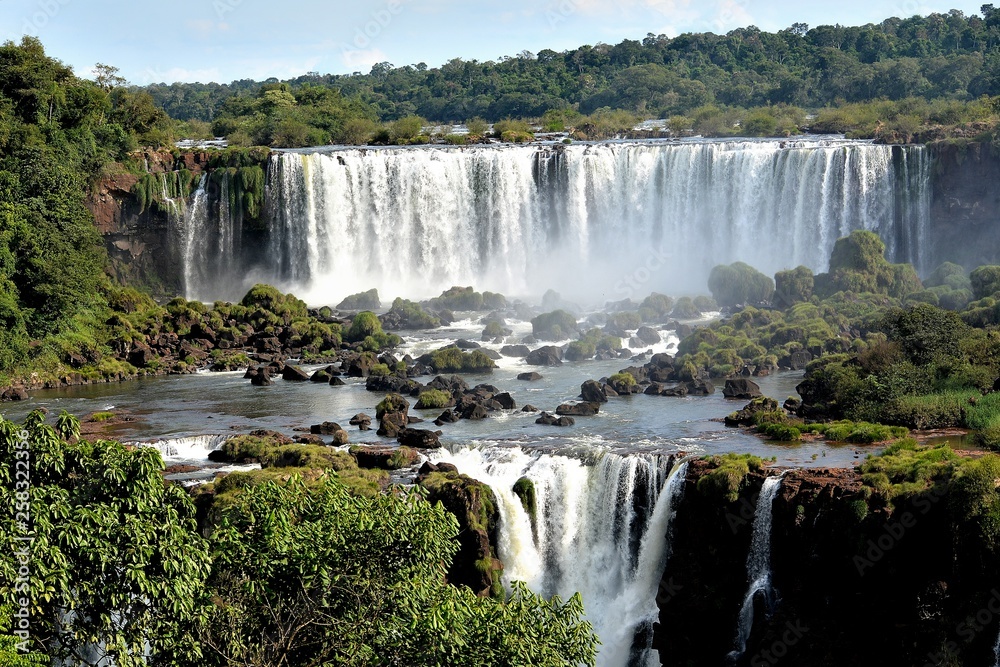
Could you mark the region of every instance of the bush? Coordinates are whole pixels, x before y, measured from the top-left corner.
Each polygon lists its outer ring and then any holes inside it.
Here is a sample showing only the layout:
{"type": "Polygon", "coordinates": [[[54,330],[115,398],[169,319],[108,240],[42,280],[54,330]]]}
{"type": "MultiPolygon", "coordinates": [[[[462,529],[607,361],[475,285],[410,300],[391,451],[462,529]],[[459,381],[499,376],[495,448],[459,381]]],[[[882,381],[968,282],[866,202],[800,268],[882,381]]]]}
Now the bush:
{"type": "Polygon", "coordinates": [[[564,310],[557,310],[537,316],[531,320],[533,336],[543,340],[561,340],[577,331],[577,322],[575,317],[564,310]]]}
{"type": "Polygon", "coordinates": [[[707,495],[719,495],[727,502],[736,502],[739,498],[739,493],[747,476],[752,471],[761,472],[764,467],[762,459],[753,455],[743,454],[725,454],[705,458],[716,467],[712,471],[705,474],[697,482],[697,490],[701,493],[707,495]]]}
{"type": "Polygon", "coordinates": [[[448,407],[452,401],[452,396],[447,392],[435,389],[431,389],[421,393],[415,406],[418,409],[439,409],[448,407]]]}
{"type": "Polygon", "coordinates": [[[472,373],[491,372],[495,367],[493,360],[480,350],[474,350],[468,354],[456,347],[449,347],[430,353],[428,360],[437,373],[472,373]]]}
{"type": "Polygon", "coordinates": [[[596,347],[594,343],[589,340],[573,341],[568,345],[564,354],[565,358],[570,361],[578,361],[592,359],[596,353],[596,347]]]}
{"type": "Polygon", "coordinates": [[[808,267],[800,266],[795,269],[778,272],[775,276],[775,294],[774,299],[775,305],[781,308],[787,308],[799,302],[807,302],[811,298],[814,287],[814,278],[813,273],[808,267]]]}
{"type": "Polygon", "coordinates": [[[337,310],[346,310],[350,311],[357,310],[373,310],[382,307],[377,289],[371,289],[371,290],[349,296],[342,301],[337,306],[337,310]]]}
{"type": "Polygon", "coordinates": [[[730,307],[742,304],[754,305],[767,303],[771,301],[775,288],[774,281],[747,264],[741,262],[737,262],[728,266],[722,265],[716,266],[711,272],[708,285],[715,299],[721,306],[730,307]]]}
{"type": "Polygon", "coordinates": [[[637,380],[631,373],[623,372],[612,375],[609,379],[609,384],[627,387],[633,387],[637,385],[637,380]]]}
{"type": "Polygon", "coordinates": [[[980,266],[971,273],[970,280],[974,299],[979,300],[994,295],[1000,291],[1000,266],[980,266]]]}
{"type": "Polygon", "coordinates": [[[671,317],[678,319],[697,319],[702,313],[689,297],[683,297],[678,299],[671,313],[671,317]]]}

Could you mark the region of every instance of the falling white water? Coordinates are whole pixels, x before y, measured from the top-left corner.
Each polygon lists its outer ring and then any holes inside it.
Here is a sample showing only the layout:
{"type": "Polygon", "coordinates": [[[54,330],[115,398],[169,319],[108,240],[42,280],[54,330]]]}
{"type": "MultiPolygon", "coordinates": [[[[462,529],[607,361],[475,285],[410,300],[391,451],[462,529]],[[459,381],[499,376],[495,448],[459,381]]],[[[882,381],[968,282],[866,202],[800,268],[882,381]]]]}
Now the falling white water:
{"type": "MultiPolygon", "coordinates": [[[[551,286],[571,297],[594,297],[595,302],[659,292],[704,292],[708,270],[716,264],[742,260],[769,274],[801,264],[822,271],[837,238],[859,228],[879,232],[895,261],[911,261],[924,270],[929,220],[929,160],[923,147],[892,147],[835,139],[806,139],[797,141],[724,141],[613,143],[553,147],[519,146],[462,148],[363,149],[278,153],[268,163],[265,221],[268,229],[263,247],[222,246],[196,261],[221,266],[224,279],[211,272],[195,277],[188,294],[234,298],[234,280],[265,280],[292,290],[314,303],[335,302],[347,294],[377,287],[385,296],[431,296],[453,285],[471,285],[508,294],[536,294],[551,286]]],[[[211,233],[235,226],[213,218],[229,214],[215,209],[199,222],[211,233]]]]}
{"type": "Polygon", "coordinates": [[[204,435],[180,438],[168,438],[152,441],[127,443],[134,446],[153,447],[159,449],[164,460],[197,462],[206,460],[210,452],[219,448],[233,436],[225,435],[204,435]]]}
{"type": "Polygon", "coordinates": [[[759,592],[764,596],[766,608],[770,611],[774,602],[774,593],[772,584],[771,551],[772,504],[781,485],[782,477],[768,477],[764,482],[756,507],[753,526],[751,547],[747,562],[748,579],[750,583],[739,614],[735,649],[728,656],[731,661],[738,660],[744,653],[752,630],[754,614],[754,599],[759,592]]]}
{"type": "Polygon", "coordinates": [[[994,663],[995,667],[1000,667],[1000,635],[998,635],[997,639],[994,646],[994,663]]]}
{"type": "Polygon", "coordinates": [[[497,497],[500,520],[498,555],[504,563],[504,582],[520,580],[545,596],[560,595],[565,599],[577,591],[582,595],[588,619],[593,623],[602,643],[597,663],[603,667],[623,667],[628,664],[659,665],[658,656],[644,647],[632,647],[638,631],[649,628],[658,618],[656,596],[669,552],[669,532],[687,469],[686,462],[669,470],[671,457],[605,454],[592,463],[559,454],[528,453],[518,448],[491,447],[433,454],[433,460],[453,462],[462,472],[491,485],[497,497]],[[530,517],[511,488],[520,477],[528,477],[535,485],[537,504],[537,526],[533,533],[530,517]]]}

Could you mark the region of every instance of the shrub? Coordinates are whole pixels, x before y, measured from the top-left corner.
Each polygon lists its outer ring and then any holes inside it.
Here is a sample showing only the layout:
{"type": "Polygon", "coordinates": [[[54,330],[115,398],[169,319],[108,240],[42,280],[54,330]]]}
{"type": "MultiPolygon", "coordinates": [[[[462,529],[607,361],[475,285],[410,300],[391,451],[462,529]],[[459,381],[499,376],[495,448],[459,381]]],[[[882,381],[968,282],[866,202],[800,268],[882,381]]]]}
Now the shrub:
{"type": "Polygon", "coordinates": [[[1000,266],[980,266],[971,273],[970,280],[974,299],[979,300],[995,294],[1000,291],[1000,266]]]}
{"type": "Polygon", "coordinates": [[[712,471],[705,474],[697,482],[697,488],[700,493],[708,495],[719,495],[727,502],[736,502],[739,498],[739,493],[746,477],[752,471],[762,471],[764,467],[763,460],[756,456],[745,454],[725,454],[705,458],[716,467],[712,471]]]}
{"type": "Polygon", "coordinates": [[[631,373],[623,372],[612,375],[609,379],[609,384],[629,387],[633,387],[637,385],[637,380],[631,373]]]}
{"type": "Polygon", "coordinates": [[[708,285],[715,299],[720,305],[732,307],[741,304],[760,304],[770,302],[774,293],[775,288],[773,280],[745,263],[737,262],[728,266],[722,265],[716,266],[711,272],[708,285]]]}
{"type": "Polygon", "coordinates": [[[418,409],[439,409],[444,408],[450,405],[452,401],[452,396],[447,392],[435,389],[431,389],[421,393],[415,406],[418,409]]]}
{"type": "Polygon", "coordinates": [[[582,340],[572,342],[568,345],[564,354],[566,359],[572,361],[577,361],[590,359],[594,357],[596,353],[596,347],[594,343],[589,340],[582,340]]]}
{"type": "Polygon", "coordinates": [[[808,267],[800,266],[795,269],[777,272],[775,276],[775,292],[774,301],[776,306],[783,308],[788,308],[796,303],[809,301],[814,289],[814,278],[813,273],[808,267]]]}
{"type": "Polygon", "coordinates": [[[577,322],[575,317],[564,310],[556,310],[537,316],[531,320],[533,335],[537,338],[548,340],[560,340],[572,333],[577,331],[577,322]]]}

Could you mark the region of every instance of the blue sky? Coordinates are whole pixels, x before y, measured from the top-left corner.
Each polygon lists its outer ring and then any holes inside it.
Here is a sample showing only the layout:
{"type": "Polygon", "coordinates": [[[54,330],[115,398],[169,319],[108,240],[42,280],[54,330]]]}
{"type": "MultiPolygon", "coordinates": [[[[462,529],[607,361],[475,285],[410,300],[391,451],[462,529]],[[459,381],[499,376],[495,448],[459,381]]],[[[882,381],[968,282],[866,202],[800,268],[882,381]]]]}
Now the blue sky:
{"type": "Polygon", "coordinates": [[[766,30],[779,30],[794,23],[859,25],[893,16],[907,16],[958,9],[968,14],[976,13],[982,2],[940,2],[936,0],[843,0],[836,2],[733,0],[511,0],[500,3],[479,3],[467,0],[377,0],[369,2],[285,0],[0,0],[0,38],[19,40],[24,32],[40,37],[50,54],[73,66],[79,74],[86,76],[97,61],[119,67],[129,81],[139,84],[167,81],[229,81],[242,78],[291,77],[311,71],[326,73],[368,72],[375,62],[388,61],[398,66],[423,62],[434,67],[455,58],[486,60],[549,48],[557,51],[600,42],[615,44],[625,38],[640,39],[648,33],[673,35],[688,31],[722,32],[752,24],[766,30]]]}

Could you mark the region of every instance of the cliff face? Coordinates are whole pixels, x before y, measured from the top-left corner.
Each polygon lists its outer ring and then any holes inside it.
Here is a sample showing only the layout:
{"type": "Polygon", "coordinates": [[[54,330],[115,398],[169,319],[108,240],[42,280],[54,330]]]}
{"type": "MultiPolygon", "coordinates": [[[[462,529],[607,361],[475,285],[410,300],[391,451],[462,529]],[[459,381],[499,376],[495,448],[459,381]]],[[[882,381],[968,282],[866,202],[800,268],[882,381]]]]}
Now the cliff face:
{"type": "MultiPolygon", "coordinates": [[[[104,238],[112,272],[118,280],[125,284],[144,287],[161,296],[171,296],[182,292],[182,265],[177,250],[179,246],[171,236],[179,232],[168,214],[156,207],[143,208],[132,192],[141,179],[120,165],[101,180],[88,198],[87,205],[94,215],[96,226],[104,238]]],[[[142,156],[149,174],[160,175],[184,169],[197,176],[205,170],[210,155],[205,152],[191,152],[176,154],[162,152],[146,152],[142,156]]]]}
{"type": "Polygon", "coordinates": [[[935,264],[947,260],[963,264],[968,270],[984,264],[1000,264],[1000,187],[1000,151],[987,144],[971,143],[964,145],[949,143],[929,144],[933,162],[931,220],[935,264]]]}
{"type": "Polygon", "coordinates": [[[892,512],[867,498],[858,475],[852,470],[800,470],[788,472],[772,505],[771,564],[777,603],[770,618],[761,595],[756,600],[753,628],[743,657],[735,664],[725,658],[734,647],[738,615],[748,585],[746,563],[750,547],[754,510],[764,477],[749,476],[737,502],[728,504],[698,491],[696,482],[708,470],[705,462],[695,461],[690,468],[684,498],[674,523],[673,554],[660,589],[660,616],[653,640],[664,665],[808,665],[812,666],[913,665],[993,665],[993,646],[1000,628],[1000,582],[995,568],[964,553],[946,512],[949,499],[931,492],[892,512]]]}

